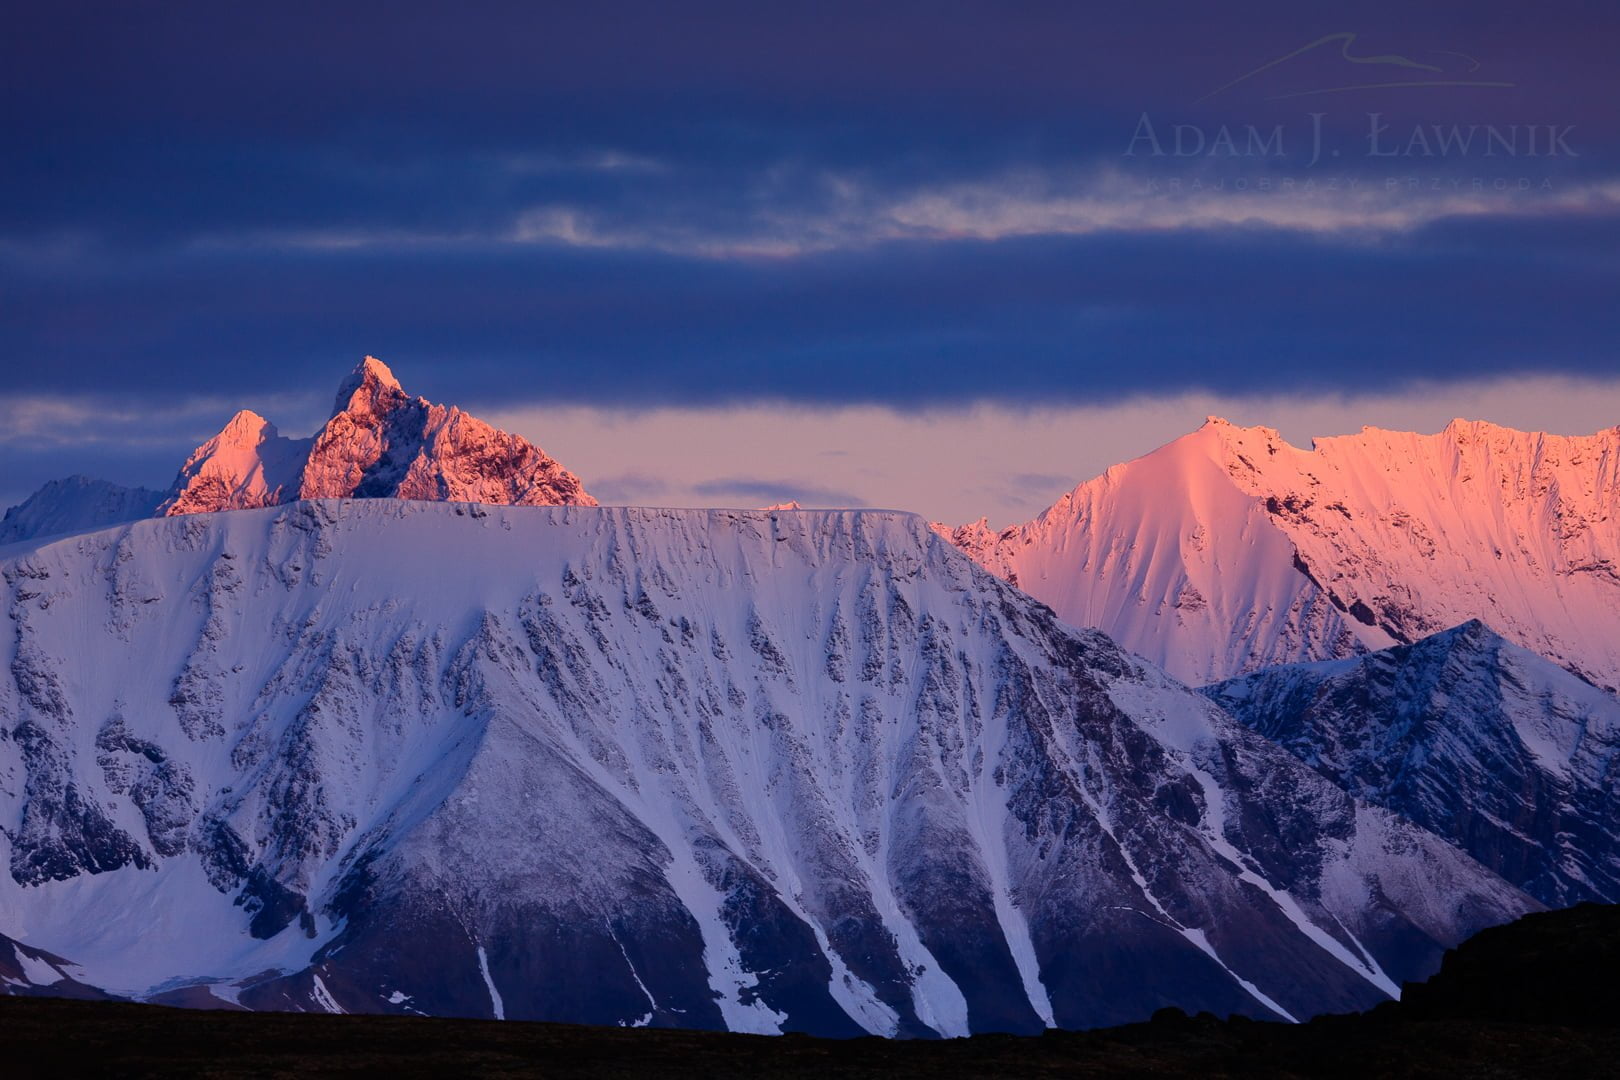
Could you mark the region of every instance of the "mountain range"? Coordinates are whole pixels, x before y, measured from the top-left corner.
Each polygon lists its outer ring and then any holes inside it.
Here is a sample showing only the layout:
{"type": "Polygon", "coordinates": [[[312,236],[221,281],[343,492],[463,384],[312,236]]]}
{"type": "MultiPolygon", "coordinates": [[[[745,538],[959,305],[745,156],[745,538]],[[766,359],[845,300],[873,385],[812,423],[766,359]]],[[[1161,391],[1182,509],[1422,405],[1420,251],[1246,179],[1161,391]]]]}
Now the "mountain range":
{"type": "Polygon", "coordinates": [[[1132,1022],[1164,1006],[1286,1020],[1371,1006],[1431,972],[1443,951],[1478,930],[1543,906],[1618,896],[1615,803],[1617,430],[1578,440],[1457,422],[1435,437],[1372,431],[1295,450],[1270,431],[1219,422],[1087,483],[1025,527],[946,527],[893,511],[603,509],[563,466],[523,439],[404,392],[387,367],[369,356],[341,385],[330,419],[309,439],[290,439],[245,410],[194,452],[165,494],[77,479],[51,485],[5,516],[0,563],[12,633],[0,637],[0,951],[0,990],[120,997],[215,1008],[414,1013],[839,1035],[944,1036],[1132,1022]]]}
{"type": "Polygon", "coordinates": [[[340,384],[330,418],[313,436],[298,439],[282,436],[274,425],[254,411],[243,409],[189,455],[166,493],[126,487],[78,476],[48,483],[0,520],[0,544],[97,528],[154,515],[165,516],[253,508],[319,498],[387,498],[461,501],[505,505],[597,505],[576,476],[534,445],[451,406],[441,406],[406,393],[386,364],[368,355],[340,384]]]}
{"type": "Polygon", "coordinates": [[[15,635],[0,703],[11,722],[0,752],[0,820],[5,822],[0,912],[14,938],[72,962],[77,980],[122,996],[203,993],[249,1007],[433,1013],[614,1023],[915,1035],[1094,1026],[1178,1004],[1288,1018],[1369,1005],[1473,931],[1533,908],[1535,902],[1438,838],[1347,795],[1296,759],[1096,633],[1073,630],[939,541],[917,517],[870,512],[700,512],[350,500],[147,521],[51,543],[1,563],[15,635]]]}
{"type": "Polygon", "coordinates": [[[1435,436],[1367,429],[1356,435],[1317,439],[1310,450],[1295,449],[1269,427],[1240,428],[1213,416],[1197,431],[1080,485],[1029,523],[995,532],[984,522],[939,530],[984,566],[1049,605],[1073,625],[1096,627],[1185,681],[1205,684],[1277,664],[1346,657],[1415,640],[1477,618],[1507,638],[1612,691],[1620,686],[1620,426],[1583,438],[1521,432],[1481,422],[1454,421],[1435,436]]]}

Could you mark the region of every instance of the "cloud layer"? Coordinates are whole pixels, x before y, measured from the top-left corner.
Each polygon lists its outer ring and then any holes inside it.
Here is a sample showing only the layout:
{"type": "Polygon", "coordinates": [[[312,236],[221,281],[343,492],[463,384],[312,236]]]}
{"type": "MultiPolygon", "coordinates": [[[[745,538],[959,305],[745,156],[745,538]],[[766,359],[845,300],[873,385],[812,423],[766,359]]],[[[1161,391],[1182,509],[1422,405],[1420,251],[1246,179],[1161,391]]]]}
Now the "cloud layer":
{"type": "MultiPolygon", "coordinates": [[[[1137,13],[1071,4],[33,5],[0,41],[0,407],[15,429],[42,432],[73,467],[124,469],[100,430],[68,443],[61,409],[116,407],[133,446],[179,441],[176,409],[319,397],[363,353],[386,356],[422,394],[472,407],[1074,409],[1146,398],[1427,394],[1489,378],[1620,376],[1620,115],[1611,105],[1616,14],[1597,4],[1532,10],[1516,0],[1414,8],[1410,4],[1246,4],[1241,16],[1201,2],[1137,13]],[[1432,85],[1341,91],[1347,77],[1336,46],[1269,63],[1326,34],[1354,29],[1358,53],[1400,56],[1432,85]]],[[[46,442],[0,448],[10,487],[44,467],[46,442]]],[[[772,488],[876,499],[865,487],[761,472],[772,488]]]]}

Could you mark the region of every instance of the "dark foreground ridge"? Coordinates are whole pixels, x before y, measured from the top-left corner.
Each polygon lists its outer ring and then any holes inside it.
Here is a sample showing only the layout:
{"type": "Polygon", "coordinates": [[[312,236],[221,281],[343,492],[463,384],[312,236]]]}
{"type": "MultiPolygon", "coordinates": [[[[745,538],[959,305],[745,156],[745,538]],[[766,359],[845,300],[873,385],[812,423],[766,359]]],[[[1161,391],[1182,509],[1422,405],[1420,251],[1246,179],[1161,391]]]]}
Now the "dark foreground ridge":
{"type": "Polygon", "coordinates": [[[1447,955],[1441,971],[1425,985],[1408,987],[1404,1001],[1358,1015],[1323,1018],[1298,1026],[1161,1011],[1151,1022],[1081,1033],[1052,1032],[1036,1037],[984,1035],[944,1042],[822,1039],[433,1019],[192,1011],[145,1005],[32,998],[0,998],[0,1051],[8,1076],[65,1075],[87,1072],[124,1076],[322,1076],[505,1075],[661,1077],[862,1077],[1022,1076],[1026,1077],[1171,1076],[1612,1076],[1620,1049],[1620,906],[1587,904],[1485,931],[1447,955]]]}

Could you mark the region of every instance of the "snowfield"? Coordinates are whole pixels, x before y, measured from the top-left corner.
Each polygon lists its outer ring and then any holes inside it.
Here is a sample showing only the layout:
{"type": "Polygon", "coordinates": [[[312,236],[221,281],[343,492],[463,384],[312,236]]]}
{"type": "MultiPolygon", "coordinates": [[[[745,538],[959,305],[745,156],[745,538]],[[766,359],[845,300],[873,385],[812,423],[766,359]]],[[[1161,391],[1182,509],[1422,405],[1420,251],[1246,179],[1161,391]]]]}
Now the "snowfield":
{"type": "Polygon", "coordinates": [[[1095,627],[1186,681],[1203,684],[1278,664],[1345,657],[1419,639],[1477,618],[1507,638],[1614,692],[1620,682],[1620,427],[1581,437],[1526,433],[1482,422],[1454,421],[1438,434],[1424,435],[1367,428],[1357,435],[1318,439],[1308,451],[1292,447],[1269,427],[1240,428],[1213,416],[1197,431],[1081,485],[1030,523],[994,534],[983,521],[941,532],[987,568],[1049,605],[1073,625],[1095,627]]]}
{"type": "Polygon", "coordinates": [[[1537,905],[1439,838],[1361,802],[1100,633],[1069,629],[1046,608],[987,574],[911,515],[883,512],[701,511],[505,506],[367,498],[160,518],[0,552],[10,627],[0,646],[0,932],[72,965],[75,980],[125,996],[262,1007],[906,1036],[1090,1026],[1144,1018],[1161,1005],[1293,1019],[1369,1005],[1432,968],[1442,948],[1537,905]]]}

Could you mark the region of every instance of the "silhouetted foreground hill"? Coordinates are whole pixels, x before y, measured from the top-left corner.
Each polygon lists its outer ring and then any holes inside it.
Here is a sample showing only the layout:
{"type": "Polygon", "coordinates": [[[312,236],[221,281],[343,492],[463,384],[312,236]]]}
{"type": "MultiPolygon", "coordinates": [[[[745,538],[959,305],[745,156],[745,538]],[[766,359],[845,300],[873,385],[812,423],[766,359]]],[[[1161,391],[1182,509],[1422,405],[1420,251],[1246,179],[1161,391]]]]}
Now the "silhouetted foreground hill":
{"type": "Polygon", "coordinates": [[[982,1036],[945,1042],[819,1039],[430,1019],[191,1011],[144,1005],[0,997],[0,1047],[6,1075],[341,1076],[479,1075],[715,1077],[836,1077],[1055,1076],[1613,1076],[1620,1051],[1620,995],[1614,973],[1620,956],[1620,906],[1590,905],[1533,916],[1481,934],[1448,955],[1440,973],[1423,986],[1409,987],[1404,1000],[1361,1015],[1323,1018],[1298,1026],[1162,1012],[1149,1023],[1081,1033],[1050,1033],[1038,1037],[982,1036]]]}

